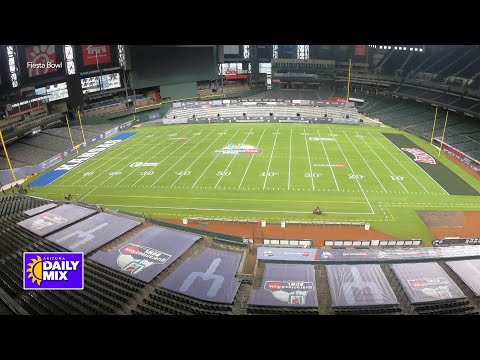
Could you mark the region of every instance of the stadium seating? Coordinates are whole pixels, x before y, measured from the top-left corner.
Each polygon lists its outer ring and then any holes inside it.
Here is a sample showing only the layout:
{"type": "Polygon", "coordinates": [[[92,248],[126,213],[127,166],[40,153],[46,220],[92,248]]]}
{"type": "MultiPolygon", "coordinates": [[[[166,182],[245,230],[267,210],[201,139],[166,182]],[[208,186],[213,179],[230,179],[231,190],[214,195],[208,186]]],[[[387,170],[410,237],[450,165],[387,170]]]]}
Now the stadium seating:
{"type": "MultiPolygon", "coordinates": [[[[248,305],[245,300],[254,286],[245,284],[241,285],[233,304],[222,304],[201,300],[157,286],[159,281],[155,280],[149,285],[141,281],[87,259],[84,268],[84,291],[23,291],[23,251],[65,251],[59,246],[36,235],[15,224],[28,217],[22,211],[46,204],[45,200],[25,196],[17,195],[0,197],[0,287],[30,314],[46,315],[59,314],[120,314],[143,315],[231,315],[235,314],[288,315],[312,315],[325,314],[348,315],[375,315],[416,314],[420,315],[471,314],[479,314],[480,303],[472,300],[474,296],[443,262],[439,264],[446,269],[449,275],[461,288],[468,298],[453,301],[439,302],[418,305],[409,303],[398,281],[387,263],[381,266],[398,300],[398,305],[382,307],[376,306],[364,306],[333,309],[327,304],[331,303],[324,265],[315,265],[317,293],[320,299],[318,307],[304,308],[261,306],[248,305]]],[[[208,242],[210,248],[244,253],[247,248],[241,243],[227,243],[219,238],[208,242]]],[[[259,287],[264,267],[259,266],[255,276],[255,286],[259,287]]],[[[158,276],[163,279],[176,267],[175,263],[158,276]]],[[[182,227],[184,231],[190,228],[182,227]]]]}

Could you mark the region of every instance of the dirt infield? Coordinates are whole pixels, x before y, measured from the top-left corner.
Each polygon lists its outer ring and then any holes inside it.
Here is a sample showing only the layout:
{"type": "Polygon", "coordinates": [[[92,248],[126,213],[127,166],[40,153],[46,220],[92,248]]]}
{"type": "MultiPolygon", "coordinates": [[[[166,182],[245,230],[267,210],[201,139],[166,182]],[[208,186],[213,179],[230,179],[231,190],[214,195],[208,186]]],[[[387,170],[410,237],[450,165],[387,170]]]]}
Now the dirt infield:
{"type": "MultiPolygon", "coordinates": [[[[395,237],[371,228],[367,231],[362,227],[335,226],[291,225],[287,225],[286,228],[281,228],[280,224],[269,224],[263,229],[260,224],[246,224],[222,222],[211,222],[198,224],[190,223],[186,226],[203,229],[204,230],[217,232],[255,239],[255,243],[262,243],[262,238],[269,239],[298,239],[313,240],[313,246],[318,247],[324,246],[324,240],[398,240],[395,237]]],[[[157,220],[178,224],[182,224],[181,219],[169,219],[161,218],[157,220]]]]}
{"type": "Polygon", "coordinates": [[[463,162],[450,155],[444,153],[450,160],[458,165],[471,174],[476,178],[480,180],[480,174],[478,173],[469,166],[463,162]]]}
{"type": "MultiPolygon", "coordinates": [[[[463,224],[460,226],[443,226],[441,223],[440,226],[431,226],[427,225],[430,231],[435,238],[454,237],[480,237],[480,212],[471,211],[463,212],[463,224]]],[[[459,212],[449,212],[453,214],[459,212]]],[[[448,212],[441,212],[444,213],[450,213],[448,212]]]]}
{"type": "Polygon", "coordinates": [[[464,223],[464,212],[460,211],[417,211],[417,213],[422,220],[427,226],[431,228],[442,227],[463,227],[464,223]]]}

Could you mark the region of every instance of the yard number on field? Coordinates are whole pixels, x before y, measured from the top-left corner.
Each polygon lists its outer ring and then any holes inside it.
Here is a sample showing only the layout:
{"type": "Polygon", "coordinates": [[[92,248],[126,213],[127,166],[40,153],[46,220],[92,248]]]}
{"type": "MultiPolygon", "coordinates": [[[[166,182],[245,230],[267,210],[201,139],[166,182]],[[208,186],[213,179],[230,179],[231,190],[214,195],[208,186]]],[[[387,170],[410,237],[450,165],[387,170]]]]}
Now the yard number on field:
{"type": "Polygon", "coordinates": [[[189,171],[178,171],[180,172],[176,172],[174,173],[180,176],[183,176],[190,175],[191,172],[189,171]]]}
{"type": "Polygon", "coordinates": [[[267,176],[271,177],[272,176],[278,175],[278,172],[263,172],[259,175],[263,177],[267,176]]]}
{"type": "Polygon", "coordinates": [[[349,179],[361,179],[365,177],[366,176],[354,174],[349,174],[348,177],[349,175],[349,179]]]}
{"type": "Polygon", "coordinates": [[[82,175],[85,176],[90,176],[94,174],[94,171],[90,171],[92,172],[86,172],[82,175]]]}
{"type": "Polygon", "coordinates": [[[404,179],[404,177],[402,176],[391,175],[391,179],[395,181],[403,181],[404,179]]]}
{"type": "Polygon", "coordinates": [[[230,176],[231,174],[231,172],[229,171],[218,171],[217,174],[217,176],[230,176]]]}
{"type": "Polygon", "coordinates": [[[310,178],[312,177],[315,178],[319,177],[321,174],[315,173],[305,173],[305,177],[310,178]]]}
{"type": "Polygon", "coordinates": [[[154,171],[146,171],[139,173],[143,176],[147,176],[155,174],[154,173],[154,171]]]}

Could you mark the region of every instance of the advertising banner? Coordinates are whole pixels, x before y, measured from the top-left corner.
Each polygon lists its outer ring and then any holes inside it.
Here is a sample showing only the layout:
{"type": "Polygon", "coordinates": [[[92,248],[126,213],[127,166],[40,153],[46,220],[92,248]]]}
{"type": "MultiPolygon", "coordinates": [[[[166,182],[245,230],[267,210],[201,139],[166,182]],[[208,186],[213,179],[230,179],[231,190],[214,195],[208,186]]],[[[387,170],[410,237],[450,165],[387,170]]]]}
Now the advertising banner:
{"type": "Polygon", "coordinates": [[[256,290],[252,290],[248,302],[251,305],[267,306],[290,307],[317,307],[318,305],[315,278],[315,271],[313,265],[288,264],[266,264],[261,288],[256,290]]]}

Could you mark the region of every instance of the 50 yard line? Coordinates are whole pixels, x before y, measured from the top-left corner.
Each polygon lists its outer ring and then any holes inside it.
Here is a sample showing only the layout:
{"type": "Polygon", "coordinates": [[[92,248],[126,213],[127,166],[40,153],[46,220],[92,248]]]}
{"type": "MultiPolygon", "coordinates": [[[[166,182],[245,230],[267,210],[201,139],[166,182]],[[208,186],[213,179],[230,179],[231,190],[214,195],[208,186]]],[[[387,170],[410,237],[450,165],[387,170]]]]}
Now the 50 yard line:
{"type": "MultiPolygon", "coordinates": [[[[221,154],[219,153],[218,153],[197,179],[191,187],[192,188],[194,188],[197,182],[202,178],[205,173],[210,167],[213,163],[218,157],[221,154]]],[[[227,142],[225,145],[226,146],[235,136],[240,130],[240,127],[232,136],[227,142]]]]}
{"type": "MultiPolygon", "coordinates": [[[[186,170],[183,171],[188,171],[196,162],[199,158],[203,156],[203,155],[209,148],[215,144],[222,135],[220,134],[196,159],[190,164],[186,170]]],[[[180,178],[182,178],[182,175],[180,175],[171,185],[170,187],[173,187],[180,178]]]]}
{"type": "Polygon", "coordinates": [[[268,178],[268,174],[269,172],[272,159],[275,148],[276,142],[278,135],[278,129],[275,134],[275,138],[271,154],[268,165],[267,170],[267,172],[265,174],[265,179],[263,187],[263,189],[265,189],[267,180],[268,178]]]}
{"type": "MultiPolygon", "coordinates": [[[[238,152],[234,154],[234,155],[225,169],[226,170],[223,170],[222,174],[217,182],[215,186],[215,190],[216,189],[218,185],[223,178],[226,172],[230,166],[231,164],[238,154],[238,152]]],[[[243,145],[248,138],[253,129],[254,128],[250,129],[246,136],[241,145],[243,145]]]]}

